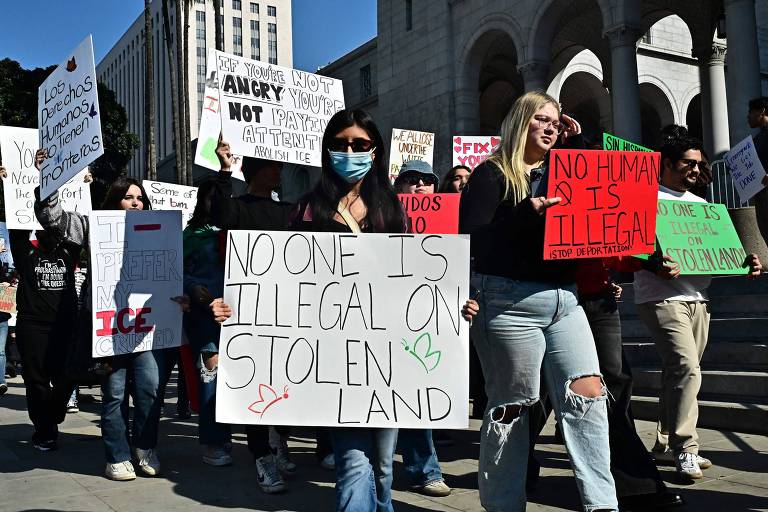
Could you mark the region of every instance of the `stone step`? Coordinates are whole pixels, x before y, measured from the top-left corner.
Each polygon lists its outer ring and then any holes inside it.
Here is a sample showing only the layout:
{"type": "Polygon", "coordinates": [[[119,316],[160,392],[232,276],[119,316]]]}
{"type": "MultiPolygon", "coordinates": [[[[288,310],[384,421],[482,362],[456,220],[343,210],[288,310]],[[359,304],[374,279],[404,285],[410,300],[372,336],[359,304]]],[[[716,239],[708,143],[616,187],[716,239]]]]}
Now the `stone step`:
{"type": "MultiPolygon", "coordinates": [[[[768,317],[751,317],[749,318],[711,318],[709,332],[709,340],[732,340],[739,339],[743,340],[756,339],[762,339],[768,332],[768,317]]],[[[650,334],[646,327],[640,319],[636,318],[630,318],[626,319],[622,319],[621,325],[622,331],[622,336],[625,340],[633,338],[649,338],[650,334]]]]}
{"type": "MultiPolygon", "coordinates": [[[[723,276],[713,277],[712,281],[708,289],[710,296],[715,297],[733,295],[768,295],[768,275],[765,274],[759,278],[753,280],[747,279],[743,276],[723,276]]],[[[632,283],[621,283],[623,290],[622,299],[630,302],[634,302],[634,292],[632,283]]]]}
{"type": "MultiPolygon", "coordinates": [[[[761,403],[720,401],[712,400],[699,400],[699,412],[698,427],[747,433],[768,434],[768,405],[761,403]]],[[[658,420],[658,398],[653,396],[644,396],[639,394],[632,397],[632,411],[635,418],[640,419],[654,421],[658,420]]]]}
{"type": "MultiPolygon", "coordinates": [[[[752,340],[744,340],[740,341],[714,341],[709,342],[702,358],[702,367],[706,370],[719,368],[745,370],[759,370],[768,371],[768,344],[764,342],[756,342],[752,340]]],[[[647,367],[659,368],[661,364],[661,360],[653,342],[649,339],[639,339],[623,342],[623,348],[628,361],[632,368],[647,367]]]]}
{"type": "MultiPolygon", "coordinates": [[[[713,318],[754,317],[768,317],[768,295],[758,294],[756,295],[728,295],[713,297],[710,303],[710,311],[713,318]]],[[[633,302],[623,298],[619,303],[619,309],[622,320],[627,320],[637,318],[636,306],[633,302]]]]}
{"type": "MultiPolygon", "coordinates": [[[[721,370],[702,370],[702,381],[700,393],[715,397],[742,397],[746,401],[748,396],[751,401],[768,402],[768,372],[758,371],[736,371],[719,369],[721,370]]],[[[639,367],[633,369],[634,388],[640,394],[657,395],[661,382],[661,372],[659,368],[639,367]]]]}

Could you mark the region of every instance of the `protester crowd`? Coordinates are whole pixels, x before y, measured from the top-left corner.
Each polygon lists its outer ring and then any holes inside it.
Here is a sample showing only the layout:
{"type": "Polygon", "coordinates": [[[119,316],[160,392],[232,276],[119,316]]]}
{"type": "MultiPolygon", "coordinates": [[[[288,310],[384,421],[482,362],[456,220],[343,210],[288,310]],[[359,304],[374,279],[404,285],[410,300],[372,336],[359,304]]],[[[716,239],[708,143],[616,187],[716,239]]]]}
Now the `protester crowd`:
{"type": "MultiPolygon", "coordinates": [[[[683,504],[682,497],[666,488],[655,464],[672,463],[681,477],[697,480],[713,463],[699,453],[696,430],[701,358],[708,340],[710,276],[680,275],[679,264],[659,251],[647,259],[630,258],[543,260],[544,213],[563,198],[546,196],[550,149],[595,147],[583,139],[578,121],[564,114],[558,101],[543,92],[529,92],[518,98],[503,122],[499,148],[474,170],[457,165],[442,177],[426,161],[405,161],[393,185],[389,180],[384,139],[371,116],[361,110],[340,110],[329,121],[322,140],[322,165],[319,183],[296,205],[274,199],[273,193],[280,185],[282,163],[245,157],[242,166],[248,193],[233,198],[230,145],[218,142],[219,174],[199,184],[197,207],[183,234],[185,296],[172,298],[184,311],[184,327],[193,355],[202,462],[214,466],[232,465],[232,426],[215,420],[220,325],[233,314],[224,300],[224,238],[227,230],[261,230],[366,233],[406,233],[410,227],[397,193],[433,194],[460,193],[459,232],[471,235],[472,293],[461,312],[470,325],[471,351],[479,363],[471,378],[485,383],[475,387],[475,416],[481,418],[478,481],[482,506],[491,511],[518,511],[526,508],[526,491],[537,485],[539,465],[532,453],[538,434],[552,410],[570,459],[583,507],[586,511],[661,510],[683,504]],[[656,444],[649,454],[636,432],[630,407],[632,376],[622,352],[620,320],[617,305],[623,289],[612,279],[619,272],[633,272],[638,315],[650,331],[664,367],[656,444]]],[[[163,437],[158,426],[170,372],[179,359],[178,349],[158,349],[91,360],[90,279],[81,275],[88,262],[89,217],[62,209],[56,193],[35,203],[35,213],[43,229],[34,233],[13,230],[11,244],[18,280],[16,337],[20,353],[34,448],[45,452],[57,449],[58,425],[77,407],[75,385],[100,383],[102,392],[101,429],[105,455],[105,477],[116,481],[161,475],[163,437]],[[129,396],[134,410],[129,422],[129,396]]],[[[449,435],[419,428],[316,428],[318,464],[336,472],[336,510],[355,511],[390,511],[393,457],[400,452],[413,491],[443,497],[452,492],[443,479],[434,442],[449,435]]],[[[660,133],[659,199],[699,200],[712,175],[701,143],[680,126],[660,133]]],[[[256,484],[267,494],[289,490],[285,479],[298,471],[287,446],[290,428],[246,424],[247,446],[255,461],[256,484]]],[[[148,210],[151,206],[140,182],[122,177],[111,185],[101,209],[148,210]]],[[[768,167],[768,97],[750,103],[749,124],[761,128],[755,142],[761,160],[768,167]]],[[[761,230],[768,223],[765,190],[757,200],[761,230]]],[[[743,261],[753,279],[763,267],[755,254],[743,261]]],[[[7,317],[0,315],[0,348],[6,347],[7,317]]],[[[35,157],[38,169],[48,156],[40,150],[35,157]]],[[[8,389],[0,378],[0,395],[8,389]]]]}

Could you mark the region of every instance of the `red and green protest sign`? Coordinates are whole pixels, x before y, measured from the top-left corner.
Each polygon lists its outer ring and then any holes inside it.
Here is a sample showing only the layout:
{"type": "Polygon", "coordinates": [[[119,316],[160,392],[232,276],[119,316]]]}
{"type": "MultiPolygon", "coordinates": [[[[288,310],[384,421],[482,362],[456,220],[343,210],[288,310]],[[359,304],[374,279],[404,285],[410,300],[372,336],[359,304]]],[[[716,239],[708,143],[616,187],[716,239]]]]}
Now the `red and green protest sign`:
{"type": "Polygon", "coordinates": [[[663,254],[668,256],[678,263],[681,275],[712,274],[747,274],[749,269],[741,267],[747,256],[729,215],[725,205],[708,203],[670,200],[658,200],[656,234],[663,254]]]}
{"type": "Polygon", "coordinates": [[[602,257],[652,253],[654,249],[655,217],[658,189],[659,153],[581,150],[552,150],[550,154],[547,197],[561,197],[560,203],[547,209],[545,230],[544,259],[549,260],[602,257]]]}
{"type": "Polygon", "coordinates": [[[450,193],[444,194],[397,194],[408,216],[409,232],[420,234],[457,234],[459,225],[459,201],[462,194],[450,193]]]}

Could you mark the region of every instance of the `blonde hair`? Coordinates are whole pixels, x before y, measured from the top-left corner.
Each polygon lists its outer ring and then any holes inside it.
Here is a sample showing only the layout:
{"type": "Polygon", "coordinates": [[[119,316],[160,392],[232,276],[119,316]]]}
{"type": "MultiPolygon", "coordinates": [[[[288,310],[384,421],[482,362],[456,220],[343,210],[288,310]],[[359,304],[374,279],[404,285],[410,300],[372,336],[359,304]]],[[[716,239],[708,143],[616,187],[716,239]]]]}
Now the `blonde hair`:
{"type": "Polygon", "coordinates": [[[501,143],[488,160],[497,166],[503,175],[505,183],[505,198],[512,199],[515,203],[519,202],[530,193],[530,185],[524,159],[525,149],[528,138],[529,125],[535,113],[548,104],[553,104],[560,114],[560,105],[553,97],[541,91],[532,91],[526,93],[518,98],[513,105],[504,120],[501,127],[501,143]]]}

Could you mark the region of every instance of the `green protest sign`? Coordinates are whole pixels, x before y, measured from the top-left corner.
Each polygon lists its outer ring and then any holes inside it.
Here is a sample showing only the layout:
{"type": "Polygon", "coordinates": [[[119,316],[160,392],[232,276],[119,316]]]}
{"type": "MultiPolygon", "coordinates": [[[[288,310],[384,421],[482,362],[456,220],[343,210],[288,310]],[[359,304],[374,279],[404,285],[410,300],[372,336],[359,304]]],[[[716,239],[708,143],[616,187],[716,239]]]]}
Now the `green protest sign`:
{"type": "Polygon", "coordinates": [[[725,205],[708,203],[671,200],[659,200],[657,207],[656,235],[663,254],[670,257],[680,265],[681,275],[712,274],[747,274],[748,270],[741,266],[747,256],[731,220],[725,205]]]}
{"type": "Polygon", "coordinates": [[[639,151],[652,152],[653,150],[623,139],[605,132],[603,134],[603,150],[626,151],[639,151]]]}

